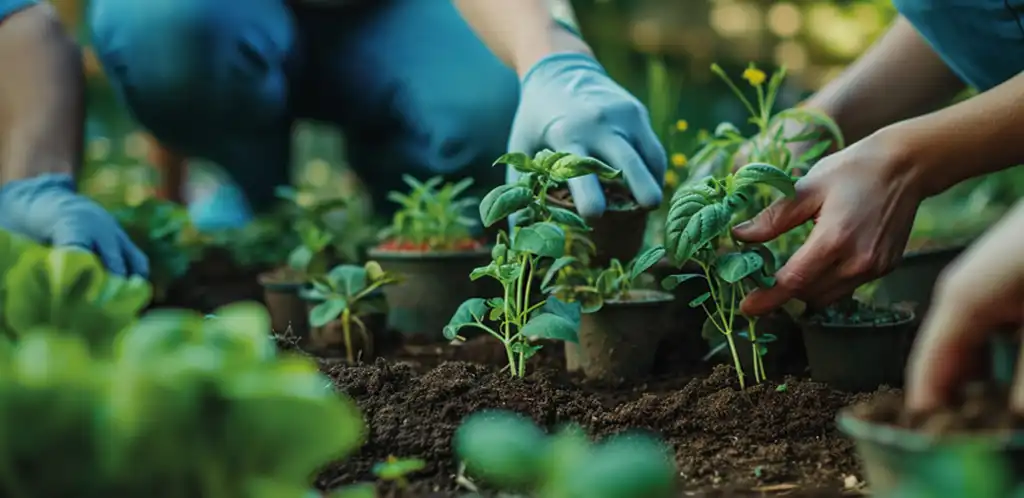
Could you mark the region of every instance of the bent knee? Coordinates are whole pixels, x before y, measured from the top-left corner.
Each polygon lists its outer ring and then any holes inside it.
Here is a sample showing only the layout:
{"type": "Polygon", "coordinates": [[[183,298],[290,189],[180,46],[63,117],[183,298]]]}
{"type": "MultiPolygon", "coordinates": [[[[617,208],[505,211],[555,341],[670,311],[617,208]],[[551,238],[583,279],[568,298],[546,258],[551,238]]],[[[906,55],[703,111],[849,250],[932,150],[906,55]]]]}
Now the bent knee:
{"type": "Polygon", "coordinates": [[[192,117],[216,121],[222,116],[248,122],[260,121],[283,112],[285,83],[284,66],[291,52],[294,38],[290,17],[281,0],[146,0],[94,0],[90,20],[96,53],[113,84],[139,119],[148,126],[169,115],[187,113],[192,117]]]}

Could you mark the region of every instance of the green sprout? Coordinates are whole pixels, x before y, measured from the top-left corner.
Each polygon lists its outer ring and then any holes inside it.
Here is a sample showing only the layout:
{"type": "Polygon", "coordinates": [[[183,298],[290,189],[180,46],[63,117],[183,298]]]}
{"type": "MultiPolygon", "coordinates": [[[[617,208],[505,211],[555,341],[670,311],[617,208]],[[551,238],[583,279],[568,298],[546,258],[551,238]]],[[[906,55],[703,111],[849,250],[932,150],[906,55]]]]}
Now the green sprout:
{"type": "Polygon", "coordinates": [[[372,470],[375,476],[380,480],[394,482],[400,490],[405,490],[408,486],[407,475],[418,472],[424,469],[426,465],[425,461],[421,459],[400,459],[392,455],[383,462],[375,464],[372,470]]]}
{"type": "Polygon", "coordinates": [[[340,324],[346,349],[346,359],[352,364],[356,358],[352,332],[353,328],[358,331],[363,340],[362,344],[367,347],[373,344],[372,336],[361,316],[383,311],[379,291],[382,287],[399,282],[398,277],[384,271],[376,261],[369,261],[364,266],[350,265],[340,265],[333,268],[326,275],[312,279],[312,287],[307,294],[309,298],[321,301],[309,311],[310,324],[317,329],[337,320],[340,324]]]}
{"type": "Polygon", "coordinates": [[[625,267],[618,259],[612,259],[608,268],[596,270],[586,268],[574,256],[565,256],[555,261],[542,280],[542,289],[565,303],[579,302],[583,313],[592,313],[601,309],[606,300],[628,300],[635,285],[648,270],[664,257],[666,250],[661,246],[653,246],[638,255],[625,267]]]}
{"type": "Polygon", "coordinates": [[[348,206],[348,201],[339,198],[320,200],[308,193],[297,191],[294,187],[284,186],[277,188],[276,195],[287,202],[287,213],[300,243],[290,253],[287,260],[287,268],[295,275],[302,278],[312,278],[323,274],[327,271],[331,258],[335,236],[325,220],[327,214],[348,206]]]}
{"type": "Polygon", "coordinates": [[[644,434],[622,433],[597,444],[592,444],[578,426],[570,426],[553,436],[548,436],[529,419],[514,413],[502,411],[477,412],[466,419],[453,436],[455,452],[470,474],[504,491],[525,492],[536,498],[584,497],[589,498],[666,498],[674,496],[676,472],[669,448],[661,442],[644,434]]]}
{"type": "Polygon", "coordinates": [[[465,301],[458,309],[444,330],[445,337],[451,340],[460,339],[459,331],[466,327],[478,328],[495,337],[505,346],[511,375],[519,378],[525,376],[525,362],[539,350],[539,346],[531,344],[531,340],[542,338],[576,341],[578,325],[565,317],[542,309],[545,301],[531,294],[544,264],[565,256],[567,244],[565,226],[586,230],[588,226],[579,215],[569,210],[547,204],[547,191],[572,178],[593,174],[605,180],[617,179],[621,172],[596,159],[586,158],[563,152],[544,150],[532,158],[523,153],[510,153],[499,158],[495,164],[507,164],[521,174],[518,181],[496,187],[482,199],[479,209],[482,222],[487,227],[506,220],[512,221],[512,237],[502,230],[491,253],[492,261],[486,266],[474,269],[470,275],[471,280],[487,277],[497,280],[503,287],[503,296],[489,299],[475,298],[465,301]],[[498,322],[498,327],[488,326],[487,321],[498,322]]]}
{"type": "Polygon", "coordinates": [[[788,196],[795,195],[794,180],[784,171],[766,163],[753,163],[722,179],[708,178],[701,184],[682,187],[672,196],[666,226],[666,245],[669,256],[679,269],[689,260],[701,267],[702,274],[684,274],[668,276],[661,284],[667,290],[672,290],[681,283],[692,278],[705,278],[710,289],[690,302],[690,307],[701,307],[707,314],[706,328],[710,326],[725,336],[731,352],[741,387],[745,387],[744,375],[734,340],[734,333],[739,325],[737,316],[746,320],[754,365],[753,377],[756,384],[766,379],[761,352],[762,344],[756,334],[757,317],[742,317],[738,309],[739,304],[752,288],[773,286],[777,260],[771,250],[760,244],[745,245],[733,240],[729,245],[722,245],[722,239],[730,240],[734,220],[743,221],[756,214],[748,209],[752,198],[761,186],[771,187],[788,196]]]}
{"type": "Polygon", "coordinates": [[[478,224],[475,219],[465,217],[466,210],[478,204],[480,199],[459,197],[472,186],[473,180],[468,178],[454,184],[450,183],[441,186],[442,177],[435,177],[423,183],[408,175],[403,175],[403,180],[411,189],[410,193],[390,192],[388,198],[402,207],[393,217],[391,225],[383,231],[382,238],[389,244],[389,248],[421,250],[455,250],[464,248],[466,243],[473,243],[472,231],[478,224]]]}

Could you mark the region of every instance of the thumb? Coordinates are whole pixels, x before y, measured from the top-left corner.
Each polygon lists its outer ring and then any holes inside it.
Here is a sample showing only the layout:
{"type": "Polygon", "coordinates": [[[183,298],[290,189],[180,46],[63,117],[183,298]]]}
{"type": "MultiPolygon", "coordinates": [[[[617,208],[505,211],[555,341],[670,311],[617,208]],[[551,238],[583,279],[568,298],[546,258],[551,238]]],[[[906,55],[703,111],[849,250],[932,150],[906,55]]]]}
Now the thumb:
{"type": "Polygon", "coordinates": [[[794,198],[786,198],[777,200],[753,218],[734,227],[733,232],[734,236],[742,242],[753,243],[763,243],[774,239],[786,232],[804,223],[815,215],[819,206],[809,198],[798,196],[794,198]]]}

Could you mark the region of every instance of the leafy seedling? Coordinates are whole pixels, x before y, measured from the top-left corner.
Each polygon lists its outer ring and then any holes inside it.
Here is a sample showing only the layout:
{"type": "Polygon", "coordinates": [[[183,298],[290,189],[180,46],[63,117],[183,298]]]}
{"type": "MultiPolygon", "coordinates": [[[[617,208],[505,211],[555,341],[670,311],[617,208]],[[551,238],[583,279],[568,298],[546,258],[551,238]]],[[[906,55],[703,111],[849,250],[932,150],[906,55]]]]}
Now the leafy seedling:
{"type": "Polygon", "coordinates": [[[512,153],[501,156],[495,163],[509,165],[521,174],[516,182],[499,186],[488,193],[482,200],[479,207],[481,220],[487,228],[497,223],[514,220],[511,238],[505,231],[501,232],[491,254],[492,261],[486,266],[474,269],[469,276],[473,280],[486,277],[496,279],[503,286],[503,296],[489,299],[475,298],[465,301],[458,309],[444,330],[445,337],[452,341],[459,338],[459,331],[466,327],[478,328],[497,338],[505,347],[512,377],[525,376],[525,362],[540,348],[529,341],[542,338],[576,342],[578,325],[557,314],[544,312],[541,308],[546,302],[531,295],[542,266],[566,255],[566,226],[587,230],[586,221],[572,211],[548,204],[547,191],[572,178],[593,174],[606,179],[618,178],[621,172],[596,159],[582,157],[567,153],[544,150],[531,157],[521,153],[512,153]],[[496,328],[487,322],[499,322],[496,328]]]}
{"type": "Polygon", "coordinates": [[[421,459],[400,459],[392,455],[388,457],[385,461],[375,464],[372,470],[375,476],[379,479],[385,481],[394,482],[400,490],[405,490],[408,486],[407,475],[423,470],[427,463],[421,459]]]}
{"type": "Polygon", "coordinates": [[[661,246],[653,246],[639,254],[625,267],[616,259],[612,259],[608,268],[595,271],[582,266],[577,258],[570,256],[561,257],[553,263],[546,273],[542,281],[543,291],[551,293],[561,300],[567,302],[577,302],[581,304],[583,313],[592,313],[601,309],[607,300],[622,301],[631,299],[634,286],[646,272],[665,256],[666,250],[661,246]]]}
{"type": "Polygon", "coordinates": [[[366,347],[373,344],[371,334],[361,316],[383,311],[379,292],[382,287],[399,282],[398,277],[384,271],[376,261],[369,261],[364,266],[350,265],[339,265],[330,270],[325,276],[314,278],[308,294],[310,298],[322,301],[309,311],[310,324],[314,327],[321,328],[334,321],[340,321],[348,362],[353,363],[356,357],[352,334],[353,327],[360,334],[366,347]]]}
{"type": "Polygon", "coordinates": [[[170,286],[186,275],[191,267],[202,255],[203,245],[195,229],[191,224],[187,210],[181,206],[171,202],[150,197],[137,206],[119,206],[110,210],[134,244],[147,256],[150,267],[150,280],[153,285],[154,300],[163,301],[170,286]]]}
{"type": "Polygon", "coordinates": [[[473,180],[468,178],[454,184],[450,183],[442,185],[442,177],[435,177],[425,182],[421,182],[408,175],[403,175],[403,181],[411,188],[409,193],[390,192],[388,198],[402,207],[394,214],[391,225],[380,234],[386,242],[386,246],[398,249],[427,250],[456,250],[464,248],[469,244],[473,244],[472,231],[479,226],[477,221],[466,216],[467,210],[479,203],[479,198],[459,198],[473,185],[473,180]]]}

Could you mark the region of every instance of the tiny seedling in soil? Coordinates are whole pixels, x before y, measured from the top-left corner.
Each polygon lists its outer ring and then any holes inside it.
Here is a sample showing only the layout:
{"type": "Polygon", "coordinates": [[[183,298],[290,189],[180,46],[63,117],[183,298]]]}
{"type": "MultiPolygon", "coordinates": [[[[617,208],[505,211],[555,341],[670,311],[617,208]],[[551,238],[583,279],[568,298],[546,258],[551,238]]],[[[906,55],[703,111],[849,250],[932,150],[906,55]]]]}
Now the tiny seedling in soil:
{"type": "Polygon", "coordinates": [[[381,232],[381,238],[385,241],[379,248],[388,250],[423,251],[473,250],[481,247],[480,242],[472,238],[472,231],[479,225],[476,220],[466,217],[467,210],[479,203],[479,199],[459,197],[472,186],[473,180],[468,178],[454,184],[448,183],[441,186],[442,177],[435,177],[423,183],[408,175],[403,175],[403,181],[411,188],[410,193],[390,192],[388,198],[402,207],[393,217],[391,225],[381,232]]]}
{"type": "Polygon", "coordinates": [[[571,256],[565,256],[556,260],[548,270],[542,281],[542,289],[565,303],[579,302],[583,313],[592,313],[601,309],[607,300],[626,301],[631,300],[631,292],[636,284],[646,272],[665,256],[666,250],[661,246],[654,246],[638,255],[626,266],[614,258],[607,269],[589,269],[582,266],[578,258],[571,256]]]}
{"type": "Polygon", "coordinates": [[[383,287],[399,282],[399,278],[386,272],[374,261],[369,261],[364,266],[350,265],[340,265],[333,268],[326,275],[312,279],[312,288],[307,292],[310,299],[321,301],[309,311],[310,324],[319,329],[337,320],[340,324],[348,362],[353,363],[357,357],[352,334],[353,327],[361,335],[363,346],[368,347],[373,344],[373,338],[361,316],[373,313],[382,313],[386,311],[381,303],[382,297],[376,292],[383,287]]]}
{"type": "Polygon", "coordinates": [[[745,319],[752,351],[754,382],[759,383],[766,378],[760,349],[765,345],[757,340],[757,317],[743,317],[737,307],[749,291],[756,287],[772,287],[777,257],[765,246],[756,244],[746,245],[730,239],[734,220],[743,221],[757,213],[747,210],[756,191],[762,185],[770,186],[788,196],[795,195],[794,181],[789,174],[769,164],[752,163],[721,179],[710,177],[698,184],[681,187],[672,197],[666,224],[666,243],[669,256],[678,268],[688,261],[696,262],[703,274],[672,275],[663,280],[662,285],[666,290],[672,290],[681,283],[692,278],[705,278],[710,289],[691,301],[690,306],[703,308],[708,317],[704,328],[712,327],[726,337],[737,371],[741,387],[745,386],[744,375],[734,340],[739,318],[745,319]]]}
{"type": "Polygon", "coordinates": [[[394,456],[389,456],[385,461],[374,465],[372,471],[377,478],[383,481],[394,482],[400,490],[405,490],[408,486],[407,475],[423,470],[427,463],[421,459],[400,459],[394,456]]]}
{"type": "Polygon", "coordinates": [[[541,309],[546,301],[530,294],[534,291],[534,280],[545,264],[566,255],[566,233],[563,226],[586,230],[586,222],[575,212],[548,204],[548,191],[572,178],[593,174],[600,178],[615,179],[621,172],[596,159],[582,157],[563,152],[544,150],[533,157],[520,153],[503,154],[495,163],[508,165],[522,174],[517,182],[496,187],[482,199],[479,209],[482,222],[486,227],[513,219],[512,237],[502,230],[492,251],[492,262],[486,266],[477,268],[469,275],[472,280],[487,277],[497,280],[504,289],[503,296],[489,299],[475,298],[466,301],[458,309],[444,330],[445,338],[456,340],[462,327],[473,327],[484,331],[501,341],[506,349],[511,375],[521,377],[525,375],[525,362],[540,348],[529,341],[541,338],[576,341],[578,325],[558,314],[541,309]],[[487,321],[499,323],[495,329],[487,321]]]}
{"type": "Polygon", "coordinates": [[[578,426],[569,426],[553,436],[548,436],[529,419],[511,412],[491,411],[473,414],[457,429],[454,439],[455,452],[469,474],[486,484],[508,492],[522,492],[536,498],[586,497],[591,498],[666,498],[674,495],[676,472],[671,450],[661,442],[645,434],[622,433],[595,445],[578,426]]]}

